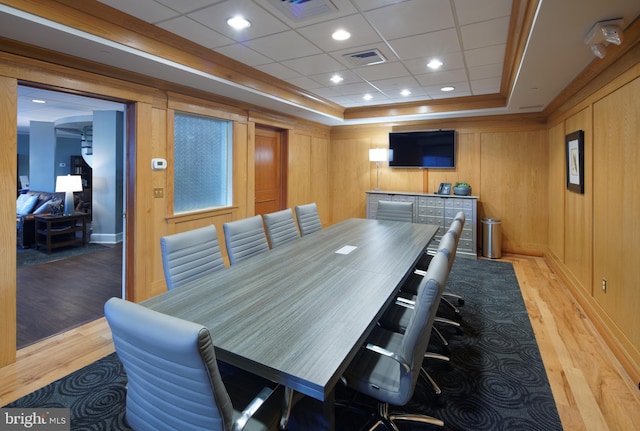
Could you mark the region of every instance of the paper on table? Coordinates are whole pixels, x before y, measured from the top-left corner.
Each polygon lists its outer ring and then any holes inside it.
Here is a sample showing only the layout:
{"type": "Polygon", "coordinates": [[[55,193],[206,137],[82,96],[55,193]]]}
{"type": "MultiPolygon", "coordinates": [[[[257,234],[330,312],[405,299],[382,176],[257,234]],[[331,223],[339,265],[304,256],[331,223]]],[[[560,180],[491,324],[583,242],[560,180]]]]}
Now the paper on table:
{"type": "Polygon", "coordinates": [[[343,254],[345,255],[350,253],[358,247],[356,246],[354,246],[346,245],[336,251],[335,253],[339,254],[343,254]]]}

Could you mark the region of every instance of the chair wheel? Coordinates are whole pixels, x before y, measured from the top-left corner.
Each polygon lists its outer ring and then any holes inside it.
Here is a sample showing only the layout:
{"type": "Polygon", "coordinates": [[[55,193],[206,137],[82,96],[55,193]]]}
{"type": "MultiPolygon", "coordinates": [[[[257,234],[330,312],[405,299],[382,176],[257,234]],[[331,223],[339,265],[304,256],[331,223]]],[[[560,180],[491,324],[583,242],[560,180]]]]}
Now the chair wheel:
{"type": "Polygon", "coordinates": [[[466,303],[465,302],[464,298],[458,298],[458,305],[462,306],[466,303]]]}

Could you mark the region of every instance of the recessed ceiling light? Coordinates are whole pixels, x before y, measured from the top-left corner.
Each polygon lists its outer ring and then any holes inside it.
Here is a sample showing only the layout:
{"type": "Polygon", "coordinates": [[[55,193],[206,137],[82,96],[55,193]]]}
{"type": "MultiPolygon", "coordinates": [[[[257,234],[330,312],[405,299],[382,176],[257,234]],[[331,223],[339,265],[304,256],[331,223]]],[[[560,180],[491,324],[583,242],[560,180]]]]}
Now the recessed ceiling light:
{"type": "Polygon", "coordinates": [[[336,31],[331,35],[334,40],[341,41],[349,39],[351,34],[345,30],[341,29],[336,31]]]}
{"type": "Polygon", "coordinates": [[[344,78],[337,74],[335,75],[333,75],[330,79],[332,82],[337,84],[338,83],[343,81],[344,79],[344,78]]]}
{"type": "Polygon", "coordinates": [[[227,20],[227,24],[233,28],[237,30],[241,30],[247,28],[251,26],[251,23],[243,17],[238,15],[227,20]]]}
{"type": "Polygon", "coordinates": [[[407,89],[403,89],[400,94],[405,97],[410,95],[411,93],[411,91],[407,89]]]}
{"type": "Polygon", "coordinates": [[[427,65],[430,69],[435,70],[439,69],[443,64],[442,61],[441,61],[437,59],[432,59],[427,65]]]}
{"type": "Polygon", "coordinates": [[[446,86],[441,88],[441,91],[445,92],[449,92],[454,90],[455,88],[451,86],[446,86]]]}
{"type": "Polygon", "coordinates": [[[43,104],[47,103],[46,102],[45,100],[35,99],[30,100],[34,103],[43,104]]]}
{"type": "Polygon", "coordinates": [[[365,94],[363,97],[364,100],[368,101],[372,99],[374,97],[370,94],[365,94]]]}

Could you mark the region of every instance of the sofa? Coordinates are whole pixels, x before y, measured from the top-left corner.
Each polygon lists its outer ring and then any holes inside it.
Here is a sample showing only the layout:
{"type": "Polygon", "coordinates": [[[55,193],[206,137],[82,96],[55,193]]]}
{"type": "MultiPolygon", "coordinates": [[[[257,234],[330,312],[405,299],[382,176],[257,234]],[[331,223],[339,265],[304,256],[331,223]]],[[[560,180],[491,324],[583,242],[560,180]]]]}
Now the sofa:
{"type": "Polygon", "coordinates": [[[35,215],[50,213],[51,204],[58,205],[64,202],[65,193],[46,192],[29,190],[18,195],[16,206],[17,246],[21,248],[29,248],[35,244],[35,215]]]}

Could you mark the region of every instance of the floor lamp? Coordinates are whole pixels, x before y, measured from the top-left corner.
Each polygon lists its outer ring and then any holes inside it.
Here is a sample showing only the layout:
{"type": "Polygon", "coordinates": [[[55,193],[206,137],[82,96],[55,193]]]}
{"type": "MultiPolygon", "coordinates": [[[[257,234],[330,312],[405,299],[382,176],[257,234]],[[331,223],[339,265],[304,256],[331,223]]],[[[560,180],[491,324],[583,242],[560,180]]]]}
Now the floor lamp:
{"type": "Polygon", "coordinates": [[[77,175],[68,175],[64,176],[56,176],[56,185],[55,192],[65,192],[64,215],[73,215],[75,212],[74,197],[73,192],[78,192],[83,190],[81,176],[77,175]]]}
{"type": "Polygon", "coordinates": [[[379,163],[384,162],[388,160],[388,150],[383,148],[374,148],[369,150],[369,162],[376,162],[376,186],[375,190],[379,190],[379,163]]]}

